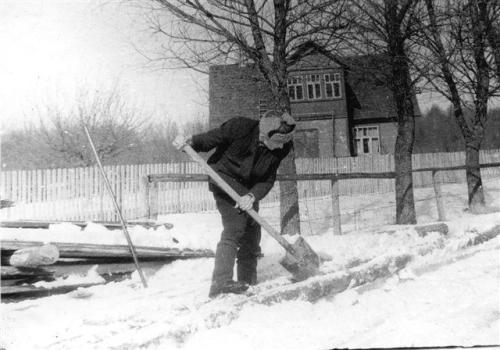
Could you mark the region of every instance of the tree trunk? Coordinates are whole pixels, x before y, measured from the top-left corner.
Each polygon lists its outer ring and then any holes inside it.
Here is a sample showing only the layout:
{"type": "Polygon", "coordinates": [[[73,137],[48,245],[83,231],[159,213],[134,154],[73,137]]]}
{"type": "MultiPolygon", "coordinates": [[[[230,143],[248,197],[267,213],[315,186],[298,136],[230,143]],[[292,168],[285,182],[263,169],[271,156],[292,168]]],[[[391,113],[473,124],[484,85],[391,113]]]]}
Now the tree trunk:
{"type": "Polygon", "coordinates": [[[475,63],[477,83],[475,87],[475,110],[474,119],[471,127],[471,131],[466,139],[466,174],[468,190],[469,208],[474,211],[478,210],[485,202],[480,169],[479,154],[481,143],[484,136],[484,126],[487,120],[490,79],[490,67],[487,58],[487,40],[485,32],[488,26],[488,14],[486,1],[479,1],[477,5],[471,2],[472,22],[473,54],[475,63]]]}
{"type": "Polygon", "coordinates": [[[413,190],[412,169],[412,154],[415,135],[415,128],[414,111],[412,98],[414,93],[411,84],[411,80],[408,63],[408,59],[405,48],[405,39],[402,33],[398,1],[392,0],[385,3],[385,16],[387,21],[388,33],[388,53],[390,58],[391,80],[391,87],[396,108],[398,126],[394,157],[395,157],[395,165],[396,213],[396,224],[416,224],[416,219],[413,190]]]}
{"type": "Polygon", "coordinates": [[[487,99],[481,102],[476,100],[476,109],[474,119],[476,122],[474,126],[470,127],[470,131],[465,138],[466,148],[466,178],[468,190],[468,202],[469,208],[473,211],[478,211],[485,205],[485,201],[480,168],[480,161],[479,154],[481,145],[484,135],[484,129],[482,121],[486,121],[487,109],[487,99]]]}
{"type": "Polygon", "coordinates": [[[412,153],[414,138],[414,131],[415,125],[413,115],[398,123],[398,133],[395,146],[395,170],[396,176],[395,180],[396,200],[396,224],[416,224],[416,216],[414,202],[413,186],[412,167],[412,153]]]}
{"type": "MultiPolygon", "coordinates": [[[[297,182],[295,181],[284,181],[280,183],[280,207],[281,229],[281,234],[287,234],[291,235],[300,234],[300,221],[297,182]]],[[[286,89],[286,81],[284,78],[278,89],[278,95],[277,99],[279,104],[279,109],[290,113],[290,104],[286,89]]],[[[280,168],[280,173],[291,174],[296,174],[296,169],[294,149],[292,149],[288,155],[282,162],[280,168]]]]}
{"type": "MultiPolygon", "coordinates": [[[[300,234],[300,224],[298,200],[297,181],[284,181],[280,183],[280,207],[281,229],[281,234],[290,234],[288,235],[300,234]]],[[[296,174],[295,156],[293,149],[281,163],[280,172],[288,174],[296,174]]]]}
{"type": "Polygon", "coordinates": [[[481,206],[485,204],[480,169],[480,165],[479,152],[484,133],[484,129],[480,126],[475,129],[467,121],[463,113],[463,109],[461,108],[459,96],[451,99],[454,106],[454,116],[461,130],[465,140],[465,151],[466,159],[465,163],[466,167],[466,179],[468,191],[468,203],[469,209],[476,211],[481,206]]]}
{"type": "Polygon", "coordinates": [[[481,176],[479,162],[479,147],[477,146],[478,142],[476,141],[472,141],[470,142],[466,142],[466,176],[468,191],[468,205],[471,210],[475,211],[485,204],[484,194],[483,189],[481,176]]]}

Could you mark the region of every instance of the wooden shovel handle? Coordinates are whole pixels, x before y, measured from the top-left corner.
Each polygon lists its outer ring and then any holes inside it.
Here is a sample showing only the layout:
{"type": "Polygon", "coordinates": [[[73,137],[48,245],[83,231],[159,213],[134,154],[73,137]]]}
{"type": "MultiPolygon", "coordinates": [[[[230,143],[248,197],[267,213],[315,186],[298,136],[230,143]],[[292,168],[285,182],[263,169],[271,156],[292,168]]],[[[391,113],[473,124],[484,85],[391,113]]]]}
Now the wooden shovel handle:
{"type": "MultiPolygon", "coordinates": [[[[186,153],[205,170],[206,173],[216,182],[218,186],[226,192],[236,203],[240,203],[241,196],[222,179],[219,174],[213,170],[199,154],[195,151],[194,151],[190,145],[187,144],[182,147],[182,150],[186,153]]],[[[266,221],[254,210],[252,208],[246,211],[253,219],[271,235],[274,239],[288,251],[293,254],[294,250],[292,245],[286,240],[266,221]]]]}

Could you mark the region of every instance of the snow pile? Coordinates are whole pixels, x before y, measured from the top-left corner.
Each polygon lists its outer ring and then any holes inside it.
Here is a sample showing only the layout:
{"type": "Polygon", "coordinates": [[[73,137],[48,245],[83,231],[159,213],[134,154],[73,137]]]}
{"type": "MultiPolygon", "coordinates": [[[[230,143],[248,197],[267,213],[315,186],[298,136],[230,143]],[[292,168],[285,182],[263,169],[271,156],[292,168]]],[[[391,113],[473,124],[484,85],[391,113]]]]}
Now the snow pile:
{"type": "MultiPolygon", "coordinates": [[[[476,246],[478,234],[500,224],[500,214],[473,215],[463,211],[463,199],[462,194],[448,198],[450,211],[447,237],[434,231],[420,237],[412,227],[382,226],[369,230],[346,230],[344,235],[334,236],[327,219],[322,225],[323,235],[308,235],[304,238],[315,249],[331,256],[332,260],[324,263],[320,270],[339,278],[349,273],[359,273],[368,267],[376,268],[395,257],[409,257],[404,268],[393,266],[388,267],[395,274],[363,285],[347,282],[347,290],[339,294],[332,294],[313,303],[302,300],[285,301],[266,305],[251,301],[253,297],[230,295],[210,301],[207,296],[213,267],[213,259],[178,260],[164,266],[156,272],[145,270],[149,288],[143,290],[138,274],[134,273],[131,279],[88,288],[68,294],[10,304],[1,304],[0,346],[9,349],[196,349],[305,349],[394,347],[499,344],[500,340],[500,238],[496,237],[476,246]]],[[[222,228],[217,212],[169,215],[160,219],[174,224],[173,230],[131,228],[132,241],[137,245],[166,247],[215,248],[222,228]]],[[[45,230],[23,230],[22,239],[29,240],[126,244],[121,231],[109,231],[98,225],[90,225],[85,231],[67,224],[45,230]]],[[[263,256],[258,265],[259,285],[250,289],[258,295],[266,295],[290,289],[289,275],[278,262],[284,250],[264,232],[262,239],[263,256]]],[[[263,208],[262,213],[274,226],[278,224],[278,208],[263,208]]],[[[436,215],[428,202],[425,207],[421,202],[416,211],[426,220],[436,215]]],[[[18,239],[21,232],[0,229],[2,239],[18,239]]],[[[389,200],[387,196],[377,196],[379,201],[389,200]]],[[[310,280],[321,280],[320,275],[310,280]]]]}
{"type": "MultiPolygon", "coordinates": [[[[88,288],[83,291],[13,304],[1,304],[2,330],[0,337],[0,347],[21,349],[116,348],[170,349],[232,349],[236,347],[244,349],[322,349],[336,347],[392,347],[495,344],[499,342],[500,311],[498,301],[500,270],[500,241],[498,237],[481,245],[463,250],[452,243],[468,236],[475,227],[472,223],[468,228],[451,231],[447,239],[433,233],[421,238],[410,228],[404,227],[399,230],[367,232],[342,236],[309,236],[307,241],[333,255],[334,260],[325,265],[330,269],[339,268],[339,277],[346,271],[340,264],[371,258],[373,266],[391,254],[418,253],[422,247],[431,245],[436,249],[419,255],[393,277],[350,289],[314,303],[298,300],[266,305],[251,303],[246,296],[228,296],[211,301],[207,297],[213,263],[209,258],[174,262],[147,276],[149,288],[144,290],[136,273],[129,280],[88,288]],[[235,305],[242,305],[237,311],[235,305]]],[[[277,251],[268,248],[259,263],[259,277],[267,276],[255,289],[262,291],[285,290],[289,285],[286,275],[277,262],[277,251]]],[[[478,218],[478,227],[491,227],[498,219],[489,214],[478,218]]],[[[208,231],[216,231],[217,227],[206,226],[208,231]]],[[[460,227],[460,223],[452,223],[452,227],[460,227]]]]}
{"type": "MultiPolygon", "coordinates": [[[[211,249],[217,244],[219,229],[207,232],[205,224],[210,226],[210,221],[218,220],[214,212],[207,214],[191,214],[186,216],[174,215],[168,218],[176,220],[182,219],[181,224],[169,229],[162,225],[155,228],[147,228],[139,225],[128,227],[128,231],[135,246],[140,246],[166,248],[188,249],[211,249]],[[200,216],[205,216],[208,220],[200,219],[200,216]]],[[[100,224],[89,222],[84,229],[70,223],[59,223],[50,225],[48,229],[26,229],[0,228],[0,238],[6,240],[12,240],[33,241],[47,243],[61,242],[66,243],[78,243],[112,245],[128,245],[122,230],[110,230],[100,224]]]]}

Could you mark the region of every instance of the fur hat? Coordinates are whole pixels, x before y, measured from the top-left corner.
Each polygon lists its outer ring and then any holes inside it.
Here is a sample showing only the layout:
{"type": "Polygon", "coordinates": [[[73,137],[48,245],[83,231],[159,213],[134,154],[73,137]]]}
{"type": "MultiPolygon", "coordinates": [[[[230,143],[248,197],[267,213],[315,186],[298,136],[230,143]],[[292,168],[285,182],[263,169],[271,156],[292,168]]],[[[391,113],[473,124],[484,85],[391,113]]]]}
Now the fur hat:
{"type": "Polygon", "coordinates": [[[282,148],[284,144],[292,140],[295,129],[296,123],[292,116],[286,112],[282,114],[275,111],[269,111],[264,114],[260,120],[259,125],[260,140],[270,149],[282,148]]]}

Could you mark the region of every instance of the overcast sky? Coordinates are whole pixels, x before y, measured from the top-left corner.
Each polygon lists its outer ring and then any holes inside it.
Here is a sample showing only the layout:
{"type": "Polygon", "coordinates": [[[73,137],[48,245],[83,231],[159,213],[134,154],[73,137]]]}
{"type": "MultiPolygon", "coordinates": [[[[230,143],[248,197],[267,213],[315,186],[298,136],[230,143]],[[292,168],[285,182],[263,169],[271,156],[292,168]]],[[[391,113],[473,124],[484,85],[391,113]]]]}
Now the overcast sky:
{"type": "MultiPolygon", "coordinates": [[[[147,60],[138,53],[132,43],[144,51],[152,50],[155,46],[151,33],[146,30],[143,11],[129,5],[130,1],[116,0],[0,0],[0,47],[2,51],[0,58],[0,129],[7,130],[21,126],[26,121],[36,121],[38,117],[35,108],[48,103],[68,106],[74,103],[78,90],[84,88],[109,88],[117,82],[133,104],[141,107],[158,118],[170,118],[180,121],[208,113],[207,94],[208,76],[185,70],[156,70],[146,67],[147,60]]],[[[421,108],[426,109],[429,103],[420,96],[421,108]]]]}
{"type": "Polygon", "coordinates": [[[206,97],[207,76],[184,70],[159,71],[146,67],[147,62],[135,49],[133,43],[146,51],[153,47],[153,42],[145,27],[141,11],[128,5],[126,1],[92,0],[0,0],[0,46],[2,50],[0,57],[0,128],[7,130],[22,125],[24,121],[36,120],[35,107],[48,102],[69,105],[74,101],[78,90],[84,88],[109,88],[117,83],[133,104],[141,106],[145,111],[153,114],[158,118],[188,119],[199,114],[208,112],[206,97]]]}

